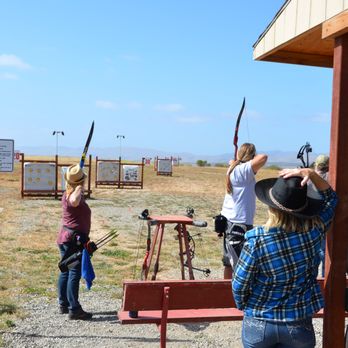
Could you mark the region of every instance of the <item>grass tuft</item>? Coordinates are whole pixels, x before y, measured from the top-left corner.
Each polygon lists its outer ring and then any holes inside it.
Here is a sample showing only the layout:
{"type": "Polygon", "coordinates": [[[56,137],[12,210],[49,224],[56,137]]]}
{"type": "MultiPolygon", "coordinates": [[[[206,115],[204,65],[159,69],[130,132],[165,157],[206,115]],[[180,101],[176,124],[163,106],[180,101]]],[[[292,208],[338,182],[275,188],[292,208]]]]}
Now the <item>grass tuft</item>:
{"type": "Polygon", "coordinates": [[[17,306],[13,304],[10,304],[0,303],[0,315],[7,314],[12,314],[16,313],[17,309],[17,306]]]}

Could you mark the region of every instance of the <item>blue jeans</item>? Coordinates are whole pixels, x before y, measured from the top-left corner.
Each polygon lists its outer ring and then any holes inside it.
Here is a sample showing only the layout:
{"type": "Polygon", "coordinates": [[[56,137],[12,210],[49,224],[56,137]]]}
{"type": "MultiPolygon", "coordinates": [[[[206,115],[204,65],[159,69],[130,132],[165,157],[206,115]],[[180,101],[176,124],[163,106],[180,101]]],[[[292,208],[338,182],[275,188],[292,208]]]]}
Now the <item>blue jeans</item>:
{"type": "Polygon", "coordinates": [[[296,321],[281,322],[269,321],[248,317],[244,317],[242,331],[242,340],[244,348],[311,348],[315,347],[315,335],[312,323],[312,318],[296,321]]]}
{"type": "MultiPolygon", "coordinates": [[[[81,276],[81,263],[78,264],[69,270],[70,271],[60,273],[58,281],[58,295],[59,305],[67,307],[73,312],[80,310],[81,306],[78,300],[79,294],[79,287],[81,276]]],[[[60,252],[62,258],[65,254],[70,253],[72,247],[69,243],[65,244],[58,245],[60,252]]]]}

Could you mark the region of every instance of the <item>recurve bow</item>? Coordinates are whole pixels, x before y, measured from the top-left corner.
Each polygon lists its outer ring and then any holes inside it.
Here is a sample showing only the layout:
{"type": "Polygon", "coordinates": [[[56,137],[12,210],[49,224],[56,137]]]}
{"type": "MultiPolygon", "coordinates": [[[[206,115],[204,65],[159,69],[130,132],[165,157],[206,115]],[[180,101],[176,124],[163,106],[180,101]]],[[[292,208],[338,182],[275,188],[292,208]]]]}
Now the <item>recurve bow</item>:
{"type": "Polygon", "coordinates": [[[92,123],[88,137],[83,151],[80,162],[80,167],[83,168],[85,160],[88,150],[89,145],[92,138],[93,133],[94,129],[94,120],[92,123]]]}
{"type": "Polygon", "coordinates": [[[235,131],[233,143],[235,148],[234,159],[235,160],[237,159],[238,145],[238,134],[240,121],[245,107],[245,96],[243,99],[243,102],[239,113],[236,122],[235,131]]]}

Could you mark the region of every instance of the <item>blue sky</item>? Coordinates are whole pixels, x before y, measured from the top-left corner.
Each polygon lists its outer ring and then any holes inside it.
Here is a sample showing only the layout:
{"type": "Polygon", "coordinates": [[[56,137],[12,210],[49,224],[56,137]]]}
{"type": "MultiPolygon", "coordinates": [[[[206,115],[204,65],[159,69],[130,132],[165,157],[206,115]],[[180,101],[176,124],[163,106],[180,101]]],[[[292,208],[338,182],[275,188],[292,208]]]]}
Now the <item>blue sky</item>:
{"type": "Polygon", "coordinates": [[[252,141],[260,151],[280,150],[297,151],[302,144],[309,140],[315,152],[329,153],[330,120],[332,87],[332,69],[252,61],[252,46],[282,5],[284,0],[233,1],[229,0],[171,0],[29,1],[12,0],[0,3],[0,111],[1,119],[0,138],[14,139],[16,149],[26,146],[55,146],[54,130],[64,130],[65,136],[59,138],[59,145],[83,148],[92,120],[96,120],[92,147],[118,147],[117,133],[126,136],[121,146],[128,147],[151,148],[172,153],[186,152],[211,155],[233,152],[233,137],[236,118],[245,95],[246,110],[240,125],[239,144],[252,141]]]}

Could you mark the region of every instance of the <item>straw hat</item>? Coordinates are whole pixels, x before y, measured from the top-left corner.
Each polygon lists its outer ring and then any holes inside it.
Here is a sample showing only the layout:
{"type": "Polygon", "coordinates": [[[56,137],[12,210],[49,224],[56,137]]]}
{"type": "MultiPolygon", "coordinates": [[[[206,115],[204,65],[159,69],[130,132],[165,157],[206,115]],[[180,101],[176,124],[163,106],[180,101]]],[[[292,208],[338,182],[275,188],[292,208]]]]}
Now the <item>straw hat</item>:
{"type": "Polygon", "coordinates": [[[64,176],[66,181],[71,185],[77,185],[82,184],[85,179],[87,176],[83,171],[79,164],[69,166],[64,176]]]}
{"type": "Polygon", "coordinates": [[[316,199],[307,195],[307,185],[301,186],[302,177],[292,177],[285,179],[280,177],[278,178],[265,179],[257,182],[255,188],[255,192],[258,199],[269,206],[286,212],[292,215],[303,218],[309,218],[318,215],[321,209],[323,201],[320,199],[316,199]]]}
{"type": "Polygon", "coordinates": [[[325,155],[320,155],[316,158],[315,163],[315,167],[322,170],[328,171],[329,165],[329,157],[325,155]]]}

